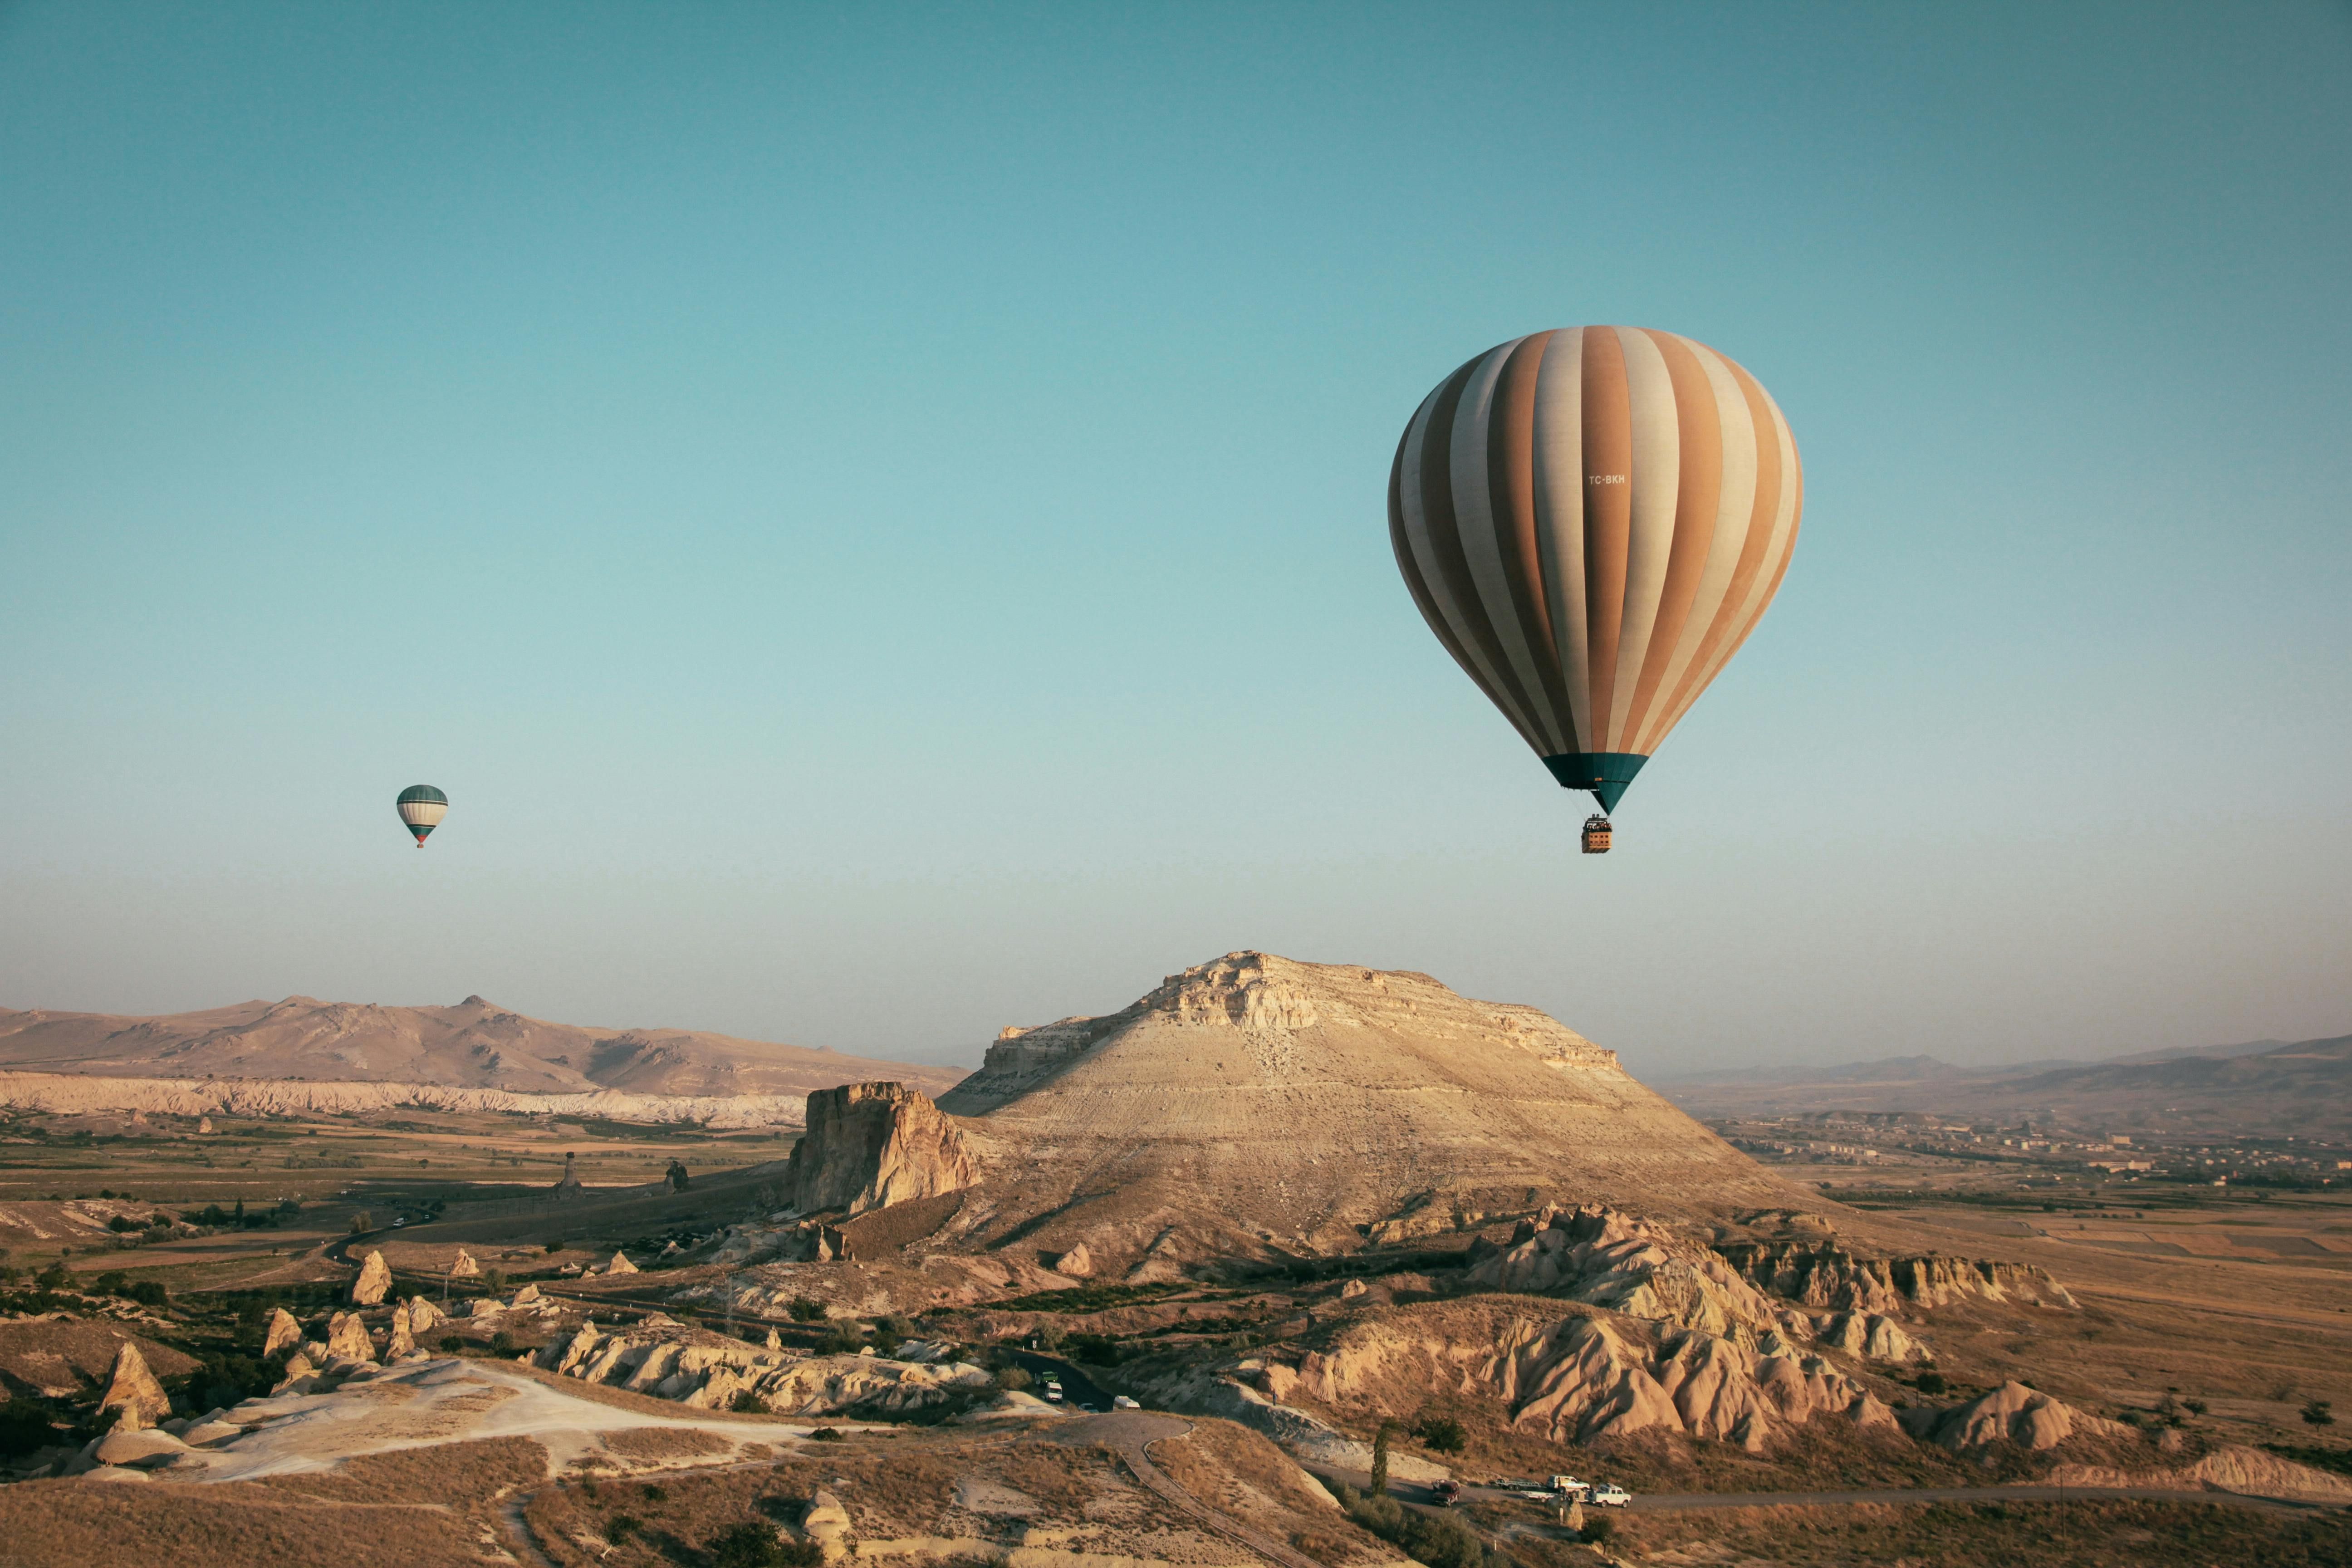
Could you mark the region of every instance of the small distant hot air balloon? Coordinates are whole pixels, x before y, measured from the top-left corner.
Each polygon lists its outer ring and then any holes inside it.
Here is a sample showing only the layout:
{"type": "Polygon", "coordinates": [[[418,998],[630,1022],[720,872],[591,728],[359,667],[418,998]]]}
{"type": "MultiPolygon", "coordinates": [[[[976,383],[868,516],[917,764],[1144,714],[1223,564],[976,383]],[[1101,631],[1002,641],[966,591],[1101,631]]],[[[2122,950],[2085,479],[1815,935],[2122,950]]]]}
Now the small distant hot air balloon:
{"type": "Polygon", "coordinates": [[[425,840],[446,816],[448,808],[447,797],[439,789],[430,785],[417,784],[404,790],[397,798],[396,808],[401,818],[414,835],[420,850],[424,846],[425,840]]]}
{"type": "MultiPolygon", "coordinates": [[[[1793,437],[1776,404],[1747,370],[1701,343],[1663,331],[1593,325],[1537,333],[1503,343],[1461,366],[1427,396],[1407,426],[1393,462],[1388,499],[1391,544],[1410,592],[1434,635],[1566,787],[1590,791],[1608,813],[1664,737],[1741,646],[1775,595],[1793,548],[1801,504],[1801,473],[1793,437]]],[[[1583,845],[1589,854],[1610,847],[1606,816],[1588,818],[1583,845]]]]}

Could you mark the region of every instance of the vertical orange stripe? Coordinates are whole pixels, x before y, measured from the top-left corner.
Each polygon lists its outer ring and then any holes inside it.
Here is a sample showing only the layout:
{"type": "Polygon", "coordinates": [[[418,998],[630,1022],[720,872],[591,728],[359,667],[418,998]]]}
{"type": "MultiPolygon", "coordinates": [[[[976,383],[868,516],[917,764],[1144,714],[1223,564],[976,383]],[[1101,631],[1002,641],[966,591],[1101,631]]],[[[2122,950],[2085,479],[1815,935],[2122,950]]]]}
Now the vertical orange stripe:
{"type": "Polygon", "coordinates": [[[1738,363],[1718,354],[1740,387],[1756,435],[1758,455],[1756,489],[1741,554],[1720,607],[1672,695],[1666,711],[1669,723],[1677,720],[1705,688],[1727,655],[1717,657],[1727,639],[1740,637],[1743,607],[1768,552],[1778,513],[1782,475],[1779,423],[1759,384],[1738,363]]]}
{"type": "Polygon", "coordinates": [[[1723,463],[1721,419],[1712,385],[1703,366],[1685,343],[1669,333],[1647,333],[1661,353],[1668,371],[1676,407],[1680,460],[1674,535],[1658,609],[1623,731],[1627,750],[1643,751],[1646,743],[1642,731],[1667,668],[1681,641],[1715,534],[1720,499],[1723,463]]]}
{"type": "Polygon", "coordinates": [[[1581,395],[1587,616],[1591,679],[1589,702],[1591,744],[1600,745],[1611,731],[1611,714],[1616,679],[1617,645],[1622,628],[1631,527],[1632,413],[1622,348],[1613,331],[1588,330],[1583,333],[1581,395]]]}

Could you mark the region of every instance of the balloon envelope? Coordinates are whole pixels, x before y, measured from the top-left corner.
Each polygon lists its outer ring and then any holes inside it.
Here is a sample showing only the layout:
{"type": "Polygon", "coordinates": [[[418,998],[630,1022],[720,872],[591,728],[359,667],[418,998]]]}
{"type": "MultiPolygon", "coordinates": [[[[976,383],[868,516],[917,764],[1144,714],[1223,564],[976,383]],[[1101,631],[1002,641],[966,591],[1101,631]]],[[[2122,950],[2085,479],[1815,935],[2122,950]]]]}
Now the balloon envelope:
{"type": "Polygon", "coordinates": [[[1611,810],[1648,757],[1746,639],[1776,593],[1794,544],[1802,500],[1799,457],[1784,416],[1760,384],[1737,363],[1685,337],[1643,328],[1591,326],[1540,332],[1502,343],[1460,367],[1425,398],[1405,430],[1393,462],[1388,499],[1391,542],[1408,587],[1433,633],[1566,787],[1590,790],[1611,810]]]}
{"type": "Polygon", "coordinates": [[[422,847],[425,840],[445,816],[448,808],[447,797],[438,788],[420,784],[405,789],[397,796],[396,808],[401,818],[415,837],[418,847],[422,847]]]}

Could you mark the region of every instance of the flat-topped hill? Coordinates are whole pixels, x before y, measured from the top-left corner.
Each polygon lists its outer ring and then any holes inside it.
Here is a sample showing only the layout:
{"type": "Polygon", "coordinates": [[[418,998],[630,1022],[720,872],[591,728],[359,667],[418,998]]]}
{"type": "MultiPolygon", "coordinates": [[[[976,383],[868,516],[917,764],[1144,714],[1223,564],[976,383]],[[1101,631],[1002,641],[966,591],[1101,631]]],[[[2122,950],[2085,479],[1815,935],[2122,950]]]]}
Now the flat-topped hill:
{"type": "Polygon", "coordinates": [[[541,1093],[609,1090],[670,1096],[798,1095],[855,1079],[894,1079],[936,1095],[962,1076],[959,1069],[892,1063],[800,1047],[675,1029],[602,1029],[547,1022],[508,1010],[476,995],[454,1006],[386,1006],[292,996],[278,1002],[252,1001],[205,1011],[142,1017],[82,1013],[0,1010],[0,1068],[128,1078],[291,1079],[425,1084],[541,1093]]]}
{"type": "Polygon", "coordinates": [[[1664,1218],[1813,1203],[1628,1076],[1613,1056],[1535,1008],[1465,999],[1426,974],[1311,963],[1244,951],[1183,972],[1118,1014],[1005,1032],[979,1070],[939,1100],[962,1121],[985,1173],[956,1227],[982,1246],[1078,1247],[1105,1268],[1128,1268],[1148,1256],[1177,1261],[1274,1247],[1326,1250],[1461,1233],[1456,1217],[1559,1203],[1618,1203],[1664,1218]]]}

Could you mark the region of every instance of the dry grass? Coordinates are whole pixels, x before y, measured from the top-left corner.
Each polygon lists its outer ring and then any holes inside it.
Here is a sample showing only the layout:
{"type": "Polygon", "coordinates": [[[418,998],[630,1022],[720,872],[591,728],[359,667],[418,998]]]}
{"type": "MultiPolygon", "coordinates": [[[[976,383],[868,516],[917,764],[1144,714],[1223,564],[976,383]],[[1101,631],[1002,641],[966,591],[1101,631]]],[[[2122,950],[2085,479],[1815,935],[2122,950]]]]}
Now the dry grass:
{"type": "Polygon", "coordinates": [[[449,1509],[416,1504],[364,1505],[300,1500],[259,1486],[89,1483],[75,1480],[23,1483],[0,1489],[0,1562],[14,1568],[118,1568],[125,1563],[263,1564],[282,1568],[477,1568],[487,1553],[478,1543],[482,1524],[449,1509]]]}
{"type": "Polygon", "coordinates": [[[424,1503],[467,1508],[514,1488],[536,1484],[548,1475],[548,1452],[536,1442],[523,1437],[503,1437],[415,1447],[346,1459],[330,1470],[262,1478],[258,1486],[322,1500],[355,1503],[424,1503]]]}
{"type": "Polygon", "coordinates": [[[600,1437],[607,1450],[625,1458],[645,1461],[713,1456],[732,1452],[736,1445],[715,1432],[691,1428],[662,1427],[634,1427],[603,1433],[600,1437]]]}

